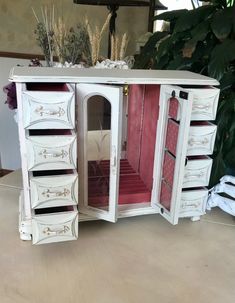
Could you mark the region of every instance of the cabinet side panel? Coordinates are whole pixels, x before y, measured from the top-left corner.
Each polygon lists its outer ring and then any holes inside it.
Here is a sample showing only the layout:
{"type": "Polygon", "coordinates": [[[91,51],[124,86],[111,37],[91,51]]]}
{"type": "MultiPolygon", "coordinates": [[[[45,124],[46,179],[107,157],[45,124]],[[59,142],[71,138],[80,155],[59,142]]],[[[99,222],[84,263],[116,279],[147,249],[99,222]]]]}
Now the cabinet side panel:
{"type": "Polygon", "coordinates": [[[128,106],[128,118],[127,141],[127,158],[129,163],[137,173],[139,170],[139,163],[141,148],[140,150],[141,142],[141,133],[143,117],[143,104],[145,88],[145,85],[130,85],[129,91],[128,106]]]}
{"type": "Polygon", "coordinates": [[[159,114],[159,103],[160,85],[146,85],[145,95],[143,123],[142,134],[141,146],[140,161],[140,171],[139,169],[141,179],[142,179],[149,190],[153,189],[152,188],[153,178],[153,169],[156,135],[158,118],[159,114]]]}

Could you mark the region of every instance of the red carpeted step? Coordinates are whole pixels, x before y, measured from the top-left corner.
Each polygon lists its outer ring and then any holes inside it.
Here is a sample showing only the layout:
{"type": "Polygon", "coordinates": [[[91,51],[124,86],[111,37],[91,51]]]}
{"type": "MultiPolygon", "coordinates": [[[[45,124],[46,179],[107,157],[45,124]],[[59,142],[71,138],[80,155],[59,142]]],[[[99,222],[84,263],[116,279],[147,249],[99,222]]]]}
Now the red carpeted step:
{"type": "MultiPolygon", "coordinates": [[[[119,191],[118,204],[126,204],[148,202],[151,200],[151,191],[149,191],[143,181],[140,177],[138,173],[136,173],[127,160],[120,160],[120,176],[119,191]]],[[[110,163],[107,159],[99,162],[97,161],[90,161],[88,170],[89,178],[88,182],[89,204],[91,206],[102,207],[108,205],[109,195],[109,179],[110,163]]]]}

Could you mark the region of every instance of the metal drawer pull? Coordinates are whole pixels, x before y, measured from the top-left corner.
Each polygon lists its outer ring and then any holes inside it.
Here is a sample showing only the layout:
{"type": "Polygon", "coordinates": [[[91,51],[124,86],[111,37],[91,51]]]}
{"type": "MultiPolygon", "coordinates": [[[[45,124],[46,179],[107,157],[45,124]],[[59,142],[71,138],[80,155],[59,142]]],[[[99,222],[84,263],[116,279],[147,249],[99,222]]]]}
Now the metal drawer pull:
{"type": "Polygon", "coordinates": [[[212,104],[208,103],[204,105],[197,104],[199,105],[195,104],[193,105],[193,109],[200,109],[205,110],[203,109],[208,110],[210,110],[208,109],[212,106],[210,105],[212,104]]]}
{"type": "Polygon", "coordinates": [[[193,174],[195,175],[188,173],[187,172],[184,176],[184,178],[201,178],[204,174],[205,173],[201,171],[197,174],[193,174]]]}
{"type": "Polygon", "coordinates": [[[209,143],[209,142],[208,138],[205,138],[201,140],[194,140],[192,137],[188,142],[188,143],[190,146],[197,145],[205,145],[209,143]]]}
{"type": "Polygon", "coordinates": [[[193,203],[189,204],[185,203],[181,204],[181,208],[184,209],[188,207],[192,207],[195,208],[199,207],[201,203],[199,202],[197,203],[193,203]]]}
{"type": "Polygon", "coordinates": [[[43,233],[49,236],[56,235],[61,235],[66,233],[70,231],[70,228],[68,226],[64,225],[62,229],[56,229],[54,230],[48,227],[46,227],[43,231],[43,233]]]}
{"type": "Polygon", "coordinates": [[[59,117],[64,115],[65,113],[64,109],[60,107],[56,110],[44,109],[43,106],[41,106],[37,108],[36,107],[35,112],[41,116],[45,115],[46,116],[57,116],[59,117]]]}
{"type": "Polygon", "coordinates": [[[64,150],[61,150],[61,152],[49,152],[45,149],[39,153],[39,155],[44,157],[45,159],[48,158],[59,158],[61,157],[62,159],[66,157],[67,157],[68,154],[69,153],[64,150]]]}
{"type": "Polygon", "coordinates": [[[65,197],[69,195],[70,193],[71,192],[67,189],[65,187],[63,191],[52,191],[49,189],[48,189],[43,192],[42,191],[42,195],[48,198],[53,197],[59,197],[63,196],[65,197]]]}

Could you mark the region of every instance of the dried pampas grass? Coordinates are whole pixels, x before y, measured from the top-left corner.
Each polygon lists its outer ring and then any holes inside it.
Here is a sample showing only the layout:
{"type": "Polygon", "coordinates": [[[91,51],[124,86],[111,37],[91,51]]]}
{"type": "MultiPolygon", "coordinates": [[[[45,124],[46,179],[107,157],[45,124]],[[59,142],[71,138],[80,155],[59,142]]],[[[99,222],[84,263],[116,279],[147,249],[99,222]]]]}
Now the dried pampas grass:
{"type": "Polygon", "coordinates": [[[123,60],[125,56],[125,55],[129,40],[127,34],[128,33],[124,33],[120,38],[118,35],[114,34],[111,37],[111,57],[110,59],[114,61],[121,60],[123,60]]]}
{"type": "Polygon", "coordinates": [[[101,29],[97,26],[95,26],[94,31],[92,28],[88,20],[88,18],[85,19],[85,23],[89,37],[91,48],[91,50],[92,64],[95,65],[99,58],[100,52],[100,46],[102,38],[104,33],[108,27],[111,16],[111,14],[109,14],[106,19],[101,29]]]}

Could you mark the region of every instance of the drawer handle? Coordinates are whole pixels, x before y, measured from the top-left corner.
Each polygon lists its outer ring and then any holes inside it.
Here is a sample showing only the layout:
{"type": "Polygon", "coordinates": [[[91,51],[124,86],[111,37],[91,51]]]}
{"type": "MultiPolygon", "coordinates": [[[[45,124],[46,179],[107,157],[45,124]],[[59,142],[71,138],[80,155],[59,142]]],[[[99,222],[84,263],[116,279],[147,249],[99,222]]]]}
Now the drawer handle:
{"type": "Polygon", "coordinates": [[[64,115],[65,113],[64,109],[60,107],[56,110],[44,109],[43,106],[41,106],[37,108],[36,107],[35,112],[41,116],[41,117],[45,115],[46,116],[56,116],[60,117],[64,115]]]}
{"type": "Polygon", "coordinates": [[[194,140],[192,137],[188,142],[188,143],[190,146],[197,145],[205,145],[209,143],[209,142],[208,138],[205,138],[201,140],[194,140]]]}
{"type": "Polygon", "coordinates": [[[63,196],[65,197],[69,195],[70,193],[71,192],[67,189],[65,187],[63,191],[52,191],[49,189],[46,190],[42,192],[42,195],[48,198],[53,197],[59,197],[63,196]]]}
{"type": "Polygon", "coordinates": [[[205,173],[201,171],[197,174],[193,174],[187,173],[184,175],[184,178],[201,178],[204,174],[205,173]]]}
{"type": "Polygon", "coordinates": [[[188,203],[190,204],[186,203],[181,204],[181,208],[184,209],[188,207],[192,207],[195,208],[199,207],[201,203],[200,202],[196,203],[188,203]]]}
{"type": "Polygon", "coordinates": [[[66,234],[66,233],[70,231],[70,228],[66,225],[64,225],[63,228],[59,229],[52,229],[48,227],[46,227],[43,231],[43,233],[49,236],[56,235],[66,234]]]}
{"type": "Polygon", "coordinates": [[[203,109],[208,110],[210,110],[208,109],[212,106],[210,105],[212,104],[208,103],[204,105],[196,104],[193,105],[193,109],[198,109],[205,110],[203,109]]]}
{"type": "Polygon", "coordinates": [[[68,154],[65,150],[61,150],[61,152],[49,152],[45,149],[38,154],[46,159],[47,158],[59,158],[61,157],[62,159],[66,157],[68,154]]]}

